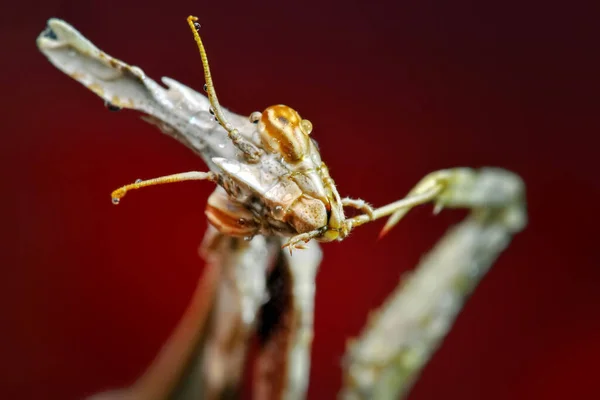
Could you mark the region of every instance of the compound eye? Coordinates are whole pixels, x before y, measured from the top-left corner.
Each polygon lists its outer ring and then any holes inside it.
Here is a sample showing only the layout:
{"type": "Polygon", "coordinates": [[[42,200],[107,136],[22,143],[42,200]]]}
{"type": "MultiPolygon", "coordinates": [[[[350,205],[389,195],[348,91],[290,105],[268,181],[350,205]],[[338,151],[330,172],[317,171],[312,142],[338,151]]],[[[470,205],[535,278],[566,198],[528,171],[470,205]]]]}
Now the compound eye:
{"type": "Polygon", "coordinates": [[[257,124],[261,118],[263,113],[256,111],[252,113],[251,113],[249,117],[249,121],[252,123],[257,124]]]}
{"type": "Polygon", "coordinates": [[[303,120],[297,112],[289,107],[284,105],[275,105],[269,107],[263,112],[257,128],[263,146],[267,152],[272,153],[280,154],[286,162],[294,163],[302,160],[309,150],[310,140],[308,134],[312,129],[312,125],[309,121],[303,120]]]}
{"type": "Polygon", "coordinates": [[[303,119],[300,124],[302,131],[308,135],[312,132],[313,127],[312,123],[308,120],[307,119],[303,119]]]}

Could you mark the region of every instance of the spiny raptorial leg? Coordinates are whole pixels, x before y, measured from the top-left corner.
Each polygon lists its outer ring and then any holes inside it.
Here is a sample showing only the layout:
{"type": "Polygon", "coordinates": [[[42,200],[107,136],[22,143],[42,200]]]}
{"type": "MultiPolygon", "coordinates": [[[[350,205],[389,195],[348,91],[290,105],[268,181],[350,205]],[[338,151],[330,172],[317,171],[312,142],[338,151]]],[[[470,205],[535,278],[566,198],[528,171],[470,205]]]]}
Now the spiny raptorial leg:
{"type": "Polygon", "coordinates": [[[258,162],[263,151],[242,136],[239,131],[230,124],[226,118],[218,100],[212,79],[212,77],[205,49],[199,34],[200,25],[197,21],[197,17],[189,16],[187,21],[193,34],[199,50],[202,62],[206,84],[205,87],[211,107],[211,113],[213,113],[219,124],[226,130],[231,141],[245,156],[248,162],[258,162]]]}
{"type": "Polygon", "coordinates": [[[180,173],[156,178],[147,180],[141,180],[139,179],[134,183],[126,185],[112,192],[111,196],[113,204],[119,204],[121,198],[123,198],[129,190],[139,189],[145,187],[163,184],[194,180],[204,180],[215,181],[217,176],[214,172],[204,172],[192,171],[190,172],[180,173]]]}
{"type": "Polygon", "coordinates": [[[436,200],[443,191],[446,186],[448,178],[446,174],[430,174],[425,178],[404,198],[379,208],[372,210],[372,215],[363,214],[347,219],[348,222],[351,222],[353,227],[359,226],[371,221],[390,216],[390,217],[379,236],[382,237],[393,228],[406,213],[415,206],[421,205],[436,200]]]}
{"type": "MultiPolygon", "coordinates": [[[[446,187],[449,176],[446,171],[439,171],[438,173],[434,173],[427,176],[412,189],[406,197],[395,202],[379,208],[370,210],[371,212],[366,211],[366,207],[370,207],[367,203],[361,200],[347,199],[342,200],[343,205],[347,205],[351,207],[355,207],[360,209],[365,208],[365,213],[345,220],[344,225],[346,228],[345,236],[354,228],[369,222],[385,217],[390,216],[390,218],[380,233],[380,237],[382,237],[399,222],[400,219],[413,207],[437,200],[440,195],[446,187]]],[[[327,230],[327,227],[294,236],[285,244],[281,247],[288,247],[291,254],[293,250],[303,248],[304,244],[313,239],[322,237],[327,230]]]]}
{"type": "Polygon", "coordinates": [[[371,205],[361,199],[353,199],[348,197],[341,199],[343,207],[351,207],[359,210],[370,217],[371,220],[374,220],[374,211],[371,205]]]}
{"type": "MultiPolygon", "coordinates": [[[[409,193],[404,199],[415,198],[419,196],[423,196],[423,201],[419,204],[435,201],[435,211],[436,213],[440,211],[442,206],[439,198],[442,193],[447,187],[450,180],[460,173],[453,170],[441,170],[429,174],[422,179],[409,193]]],[[[380,233],[380,238],[389,232],[408,212],[412,207],[402,207],[394,211],[388,220],[380,233]]]]}
{"type": "Polygon", "coordinates": [[[306,244],[311,240],[322,236],[327,227],[322,228],[318,229],[312,231],[296,235],[290,238],[282,247],[283,248],[288,247],[291,256],[294,250],[306,249],[306,244]]]}

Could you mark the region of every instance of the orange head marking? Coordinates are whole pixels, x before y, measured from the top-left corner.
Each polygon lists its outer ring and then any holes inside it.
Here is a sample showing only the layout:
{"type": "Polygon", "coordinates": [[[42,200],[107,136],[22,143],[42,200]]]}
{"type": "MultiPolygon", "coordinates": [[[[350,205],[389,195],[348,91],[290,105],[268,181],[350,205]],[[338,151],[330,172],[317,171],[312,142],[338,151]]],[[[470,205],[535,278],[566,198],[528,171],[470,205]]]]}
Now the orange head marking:
{"type": "Polygon", "coordinates": [[[282,105],[277,105],[266,108],[258,120],[258,130],[263,147],[270,153],[278,153],[288,162],[299,162],[309,152],[310,146],[310,140],[309,135],[312,130],[312,124],[307,120],[303,120],[297,112],[288,106],[282,105]]]}

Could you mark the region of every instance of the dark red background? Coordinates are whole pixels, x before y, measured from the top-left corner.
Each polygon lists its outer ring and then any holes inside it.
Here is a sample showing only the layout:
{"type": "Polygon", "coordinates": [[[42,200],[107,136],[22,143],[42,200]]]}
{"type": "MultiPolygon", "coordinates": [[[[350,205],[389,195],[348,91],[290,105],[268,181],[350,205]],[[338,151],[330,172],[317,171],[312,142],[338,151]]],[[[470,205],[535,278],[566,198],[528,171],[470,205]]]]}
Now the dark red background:
{"type": "MultiPolygon", "coordinates": [[[[0,146],[2,246],[2,332],[0,338],[0,399],[75,399],[98,390],[128,384],[150,362],[183,313],[204,265],[195,252],[206,227],[203,209],[211,184],[190,183],[152,189],[113,207],[108,196],[113,188],[136,179],[205,168],[201,161],[187,149],[140,120],[134,112],[108,113],[98,98],[53,67],[35,48],[35,39],[49,17],[63,17],[109,54],[141,67],[156,80],[165,74],[199,89],[203,83],[200,61],[184,18],[192,12],[200,17],[221,103],[244,115],[276,103],[290,104],[315,124],[314,134],[342,194],[362,197],[378,206],[397,199],[429,171],[454,166],[500,166],[521,174],[527,185],[530,225],[517,237],[473,295],[444,344],[416,384],[410,399],[546,399],[589,398],[598,393],[600,276],[597,253],[598,151],[598,99],[597,14],[572,3],[554,6],[543,2],[327,2],[230,2],[226,1],[71,1],[11,2],[12,11],[0,15],[2,140],[0,146]]],[[[433,218],[429,206],[412,213],[383,241],[375,240],[381,223],[359,229],[344,243],[324,245],[325,257],[318,279],[310,398],[333,398],[340,385],[340,360],[347,338],[358,334],[369,310],[379,305],[398,280],[462,213],[449,211],[433,218]]]]}

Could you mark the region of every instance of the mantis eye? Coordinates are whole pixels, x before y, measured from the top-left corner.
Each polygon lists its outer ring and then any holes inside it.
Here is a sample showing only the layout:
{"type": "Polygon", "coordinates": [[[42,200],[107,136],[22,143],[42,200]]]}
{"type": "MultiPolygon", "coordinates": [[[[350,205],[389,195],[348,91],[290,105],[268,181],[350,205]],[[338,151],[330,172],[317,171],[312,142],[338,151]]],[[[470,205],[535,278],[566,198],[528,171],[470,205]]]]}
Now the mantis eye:
{"type": "Polygon", "coordinates": [[[282,105],[276,105],[267,108],[262,114],[258,126],[258,131],[260,135],[263,146],[268,152],[280,154],[286,161],[294,163],[302,160],[309,151],[310,141],[309,135],[312,130],[312,123],[307,120],[303,120],[297,112],[288,106],[282,105]]]}

